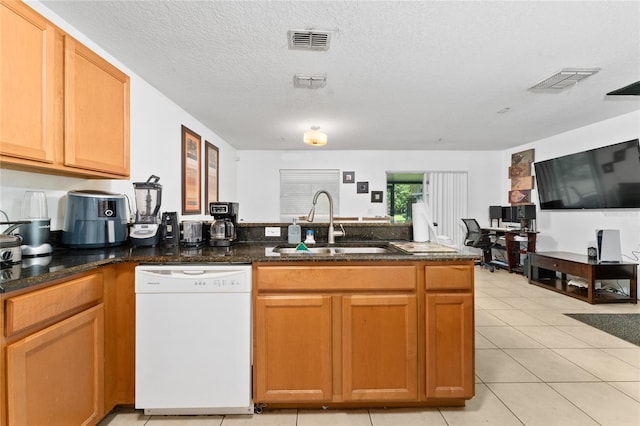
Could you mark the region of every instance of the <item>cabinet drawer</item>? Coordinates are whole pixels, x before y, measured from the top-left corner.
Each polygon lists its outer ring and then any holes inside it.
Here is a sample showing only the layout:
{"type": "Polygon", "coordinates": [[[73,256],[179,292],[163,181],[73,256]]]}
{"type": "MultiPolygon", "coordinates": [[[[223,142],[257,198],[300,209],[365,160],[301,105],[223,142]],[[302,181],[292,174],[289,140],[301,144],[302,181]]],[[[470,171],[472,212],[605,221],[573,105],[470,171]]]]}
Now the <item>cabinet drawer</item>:
{"type": "Polygon", "coordinates": [[[82,307],[97,303],[103,296],[103,272],[97,272],[44,289],[7,299],[5,312],[6,336],[8,337],[18,332],[55,318],[60,318],[66,314],[70,314],[82,307]]]}
{"type": "Polygon", "coordinates": [[[364,290],[368,291],[375,290],[415,290],[417,279],[417,267],[413,265],[393,265],[379,266],[363,265],[341,266],[323,266],[287,265],[285,266],[259,266],[255,268],[255,277],[258,290],[338,291],[355,290],[364,290]]]}
{"type": "Polygon", "coordinates": [[[425,286],[426,290],[440,290],[463,289],[471,289],[473,284],[473,266],[467,265],[444,265],[440,266],[425,266],[425,286]]]}
{"type": "Polygon", "coordinates": [[[580,264],[565,260],[555,258],[551,258],[537,255],[531,257],[532,266],[568,274],[584,277],[586,278],[588,274],[588,268],[580,264]]]}

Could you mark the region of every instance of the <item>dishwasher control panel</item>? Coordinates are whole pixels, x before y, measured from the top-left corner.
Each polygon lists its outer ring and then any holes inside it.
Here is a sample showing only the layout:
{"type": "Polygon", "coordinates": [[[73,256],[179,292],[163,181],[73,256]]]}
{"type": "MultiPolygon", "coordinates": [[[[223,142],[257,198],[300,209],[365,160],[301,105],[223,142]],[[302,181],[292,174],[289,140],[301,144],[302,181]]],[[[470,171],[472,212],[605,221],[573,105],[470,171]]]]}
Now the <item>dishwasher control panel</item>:
{"type": "Polygon", "coordinates": [[[251,265],[141,265],[136,267],[135,276],[135,293],[160,293],[209,292],[251,292],[252,285],[251,274],[251,265]]]}

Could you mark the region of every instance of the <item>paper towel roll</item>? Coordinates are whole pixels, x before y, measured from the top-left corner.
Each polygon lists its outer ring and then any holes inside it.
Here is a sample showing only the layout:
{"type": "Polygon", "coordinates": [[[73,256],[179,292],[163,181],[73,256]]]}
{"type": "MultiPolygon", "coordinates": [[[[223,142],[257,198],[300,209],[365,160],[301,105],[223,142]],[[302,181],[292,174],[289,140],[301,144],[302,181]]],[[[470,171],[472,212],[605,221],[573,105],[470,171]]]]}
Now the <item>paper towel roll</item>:
{"type": "Polygon", "coordinates": [[[428,226],[428,222],[426,210],[426,206],[422,203],[413,203],[412,206],[413,239],[413,241],[418,242],[424,242],[428,241],[429,237],[428,226]]]}

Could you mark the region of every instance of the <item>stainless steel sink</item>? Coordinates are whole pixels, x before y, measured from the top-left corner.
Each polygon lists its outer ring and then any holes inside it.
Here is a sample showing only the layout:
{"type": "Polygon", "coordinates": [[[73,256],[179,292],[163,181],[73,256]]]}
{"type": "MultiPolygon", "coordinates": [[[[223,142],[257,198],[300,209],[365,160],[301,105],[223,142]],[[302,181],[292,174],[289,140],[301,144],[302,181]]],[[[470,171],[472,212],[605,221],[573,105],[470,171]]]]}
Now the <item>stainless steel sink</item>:
{"type": "Polygon", "coordinates": [[[272,250],[277,253],[288,255],[311,255],[315,254],[322,255],[338,255],[377,254],[391,254],[397,252],[393,249],[388,247],[374,246],[342,246],[320,247],[309,247],[307,252],[298,250],[294,247],[285,247],[277,246],[272,250]]]}

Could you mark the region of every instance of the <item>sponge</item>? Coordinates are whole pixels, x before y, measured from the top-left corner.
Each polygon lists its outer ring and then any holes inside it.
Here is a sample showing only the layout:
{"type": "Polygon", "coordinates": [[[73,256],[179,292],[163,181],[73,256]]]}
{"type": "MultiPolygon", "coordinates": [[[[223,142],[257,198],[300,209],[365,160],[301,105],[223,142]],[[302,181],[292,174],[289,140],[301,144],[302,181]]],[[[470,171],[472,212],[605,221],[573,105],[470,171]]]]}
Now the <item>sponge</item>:
{"type": "Polygon", "coordinates": [[[308,252],[309,250],[305,244],[301,242],[296,247],[296,251],[304,251],[308,252]]]}

